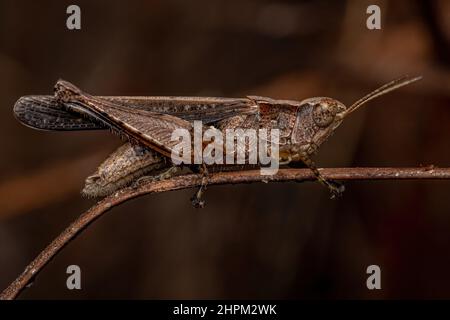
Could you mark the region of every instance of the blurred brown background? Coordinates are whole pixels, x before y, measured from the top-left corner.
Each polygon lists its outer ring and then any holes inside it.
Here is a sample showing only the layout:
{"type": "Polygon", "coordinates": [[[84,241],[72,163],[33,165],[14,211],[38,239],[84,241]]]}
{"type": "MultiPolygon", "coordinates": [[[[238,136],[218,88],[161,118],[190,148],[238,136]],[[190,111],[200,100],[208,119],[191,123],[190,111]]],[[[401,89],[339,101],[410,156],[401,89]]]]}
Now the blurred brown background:
{"type": "MultiPolygon", "coordinates": [[[[59,232],[96,201],[79,196],[85,178],[121,141],[107,132],[56,133],[35,131],[19,124],[12,115],[13,104],[22,94],[50,94],[58,77],[69,80],[88,92],[100,95],[182,95],[233,96],[258,95],[299,100],[314,96],[330,96],[348,104],[386,82],[406,74],[424,76],[424,80],[372,102],[347,120],[314,158],[320,166],[450,166],[450,1],[230,1],[226,0],[174,1],[24,1],[0,0],[0,288],[4,289],[59,232]],[[372,3],[382,7],[382,31],[369,31],[366,27],[366,7],[372,3]],[[82,8],[82,30],[66,30],[67,6],[75,3],[82,8]]],[[[450,181],[347,182],[343,200],[329,200],[327,189],[316,183],[296,183],[210,187],[206,193],[207,207],[202,210],[192,209],[189,199],[195,190],[190,190],[143,197],[113,209],[68,246],[43,271],[32,286],[21,295],[21,299],[58,298],[450,298],[450,181]],[[82,291],[67,291],[65,268],[74,263],[82,268],[82,291]],[[382,291],[369,291],[366,287],[366,266],[376,264],[382,268],[382,291]]]]}

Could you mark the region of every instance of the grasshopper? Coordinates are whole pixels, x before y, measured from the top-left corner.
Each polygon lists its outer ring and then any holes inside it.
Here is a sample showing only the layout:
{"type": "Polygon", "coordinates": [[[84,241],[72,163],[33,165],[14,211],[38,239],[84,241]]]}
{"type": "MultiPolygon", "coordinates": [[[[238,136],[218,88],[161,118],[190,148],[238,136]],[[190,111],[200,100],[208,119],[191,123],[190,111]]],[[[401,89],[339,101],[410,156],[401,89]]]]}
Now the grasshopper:
{"type": "MultiPolygon", "coordinates": [[[[192,133],[193,121],[201,120],[205,126],[213,127],[221,131],[237,128],[268,129],[278,129],[280,133],[279,150],[279,163],[286,165],[301,163],[311,169],[317,179],[330,190],[332,198],[341,194],[344,189],[339,183],[324,178],[311,159],[347,116],[371,100],[416,81],[422,78],[406,76],[390,82],[371,92],[348,107],[337,100],[326,97],[309,98],[302,101],[280,100],[257,96],[248,96],[244,98],[180,97],[151,97],[95,96],[89,95],[67,81],[60,80],[56,83],[53,96],[23,96],[14,105],[14,114],[20,122],[35,129],[48,130],[85,130],[108,129],[128,141],[110,155],[86,181],[82,194],[91,197],[105,196],[131,184],[137,184],[146,179],[163,179],[172,175],[179,169],[170,158],[176,142],[171,140],[171,133],[176,129],[185,129],[192,133]]],[[[204,173],[205,182],[194,197],[194,205],[202,206],[201,195],[207,180],[207,166],[190,166],[193,171],[199,169],[204,173]]],[[[226,166],[217,166],[218,170],[226,170],[226,166]]]]}

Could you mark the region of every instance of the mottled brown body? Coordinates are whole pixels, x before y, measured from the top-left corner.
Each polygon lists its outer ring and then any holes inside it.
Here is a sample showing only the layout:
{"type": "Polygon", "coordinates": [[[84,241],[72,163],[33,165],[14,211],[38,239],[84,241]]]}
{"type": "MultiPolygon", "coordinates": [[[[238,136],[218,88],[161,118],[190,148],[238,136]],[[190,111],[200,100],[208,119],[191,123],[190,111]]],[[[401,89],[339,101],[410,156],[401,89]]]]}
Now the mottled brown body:
{"type": "Polygon", "coordinates": [[[86,182],[84,193],[91,196],[106,195],[146,174],[153,175],[156,171],[170,166],[170,157],[174,146],[179,142],[170,140],[174,129],[185,129],[192,133],[194,120],[201,120],[206,128],[212,126],[223,132],[227,129],[278,129],[280,133],[279,148],[280,152],[279,161],[285,165],[293,161],[303,161],[316,175],[319,181],[327,185],[334,194],[339,193],[340,189],[332,182],[323,179],[310,158],[338,127],[346,116],[367,102],[388,92],[415,81],[420,78],[403,77],[385,85],[359,100],[348,108],[343,104],[335,99],[323,97],[310,98],[302,101],[280,100],[256,96],[249,96],[245,98],[159,97],[99,97],[86,94],[70,83],[60,80],[55,86],[55,96],[32,96],[22,97],[16,104],[14,110],[17,118],[26,125],[43,130],[71,130],[108,129],[130,141],[111,155],[86,182]]]}

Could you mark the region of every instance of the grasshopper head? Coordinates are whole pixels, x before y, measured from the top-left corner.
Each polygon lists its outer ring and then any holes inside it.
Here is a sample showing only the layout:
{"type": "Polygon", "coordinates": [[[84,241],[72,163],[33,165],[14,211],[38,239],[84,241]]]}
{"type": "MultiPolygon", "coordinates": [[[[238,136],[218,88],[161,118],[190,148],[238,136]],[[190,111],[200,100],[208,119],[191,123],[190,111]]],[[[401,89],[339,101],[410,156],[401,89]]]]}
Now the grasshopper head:
{"type": "Polygon", "coordinates": [[[357,101],[348,108],[342,103],[334,99],[325,97],[318,97],[307,99],[302,101],[298,110],[296,121],[292,134],[292,143],[298,147],[300,152],[304,152],[308,154],[315,153],[320,145],[329,137],[348,115],[369,101],[385,94],[389,92],[421,79],[421,77],[412,78],[407,76],[388,83],[370,93],[357,101]]]}
{"type": "Polygon", "coordinates": [[[310,153],[314,153],[319,146],[328,138],[341,123],[343,119],[343,116],[347,110],[344,104],[334,99],[325,97],[314,97],[302,101],[298,111],[292,137],[292,144],[299,146],[304,146],[302,152],[310,153]]]}

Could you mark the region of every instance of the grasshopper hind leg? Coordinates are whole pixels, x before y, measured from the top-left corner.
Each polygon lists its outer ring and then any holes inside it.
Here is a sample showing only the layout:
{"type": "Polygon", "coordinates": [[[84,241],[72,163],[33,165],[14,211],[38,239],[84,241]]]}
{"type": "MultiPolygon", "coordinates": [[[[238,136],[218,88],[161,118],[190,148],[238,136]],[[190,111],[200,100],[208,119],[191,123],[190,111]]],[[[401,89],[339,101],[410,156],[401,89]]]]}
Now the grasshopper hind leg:
{"type": "Polygon", "coordinates": [[[126,143],[120,147],[114,152],[100,165],[96,171],[85,180],[85,186],[81,193],[87,197],[102,197],[113,193],[120,189],[138,182],[143,182],[146,177],[157,179],[165,178],[169,173],[173,166],[168,159],[156,152],[139,146],[126,143]]]}

